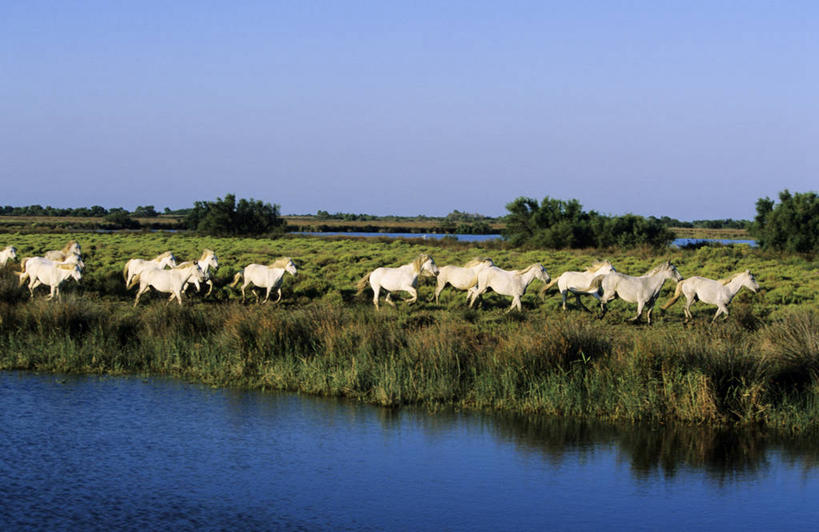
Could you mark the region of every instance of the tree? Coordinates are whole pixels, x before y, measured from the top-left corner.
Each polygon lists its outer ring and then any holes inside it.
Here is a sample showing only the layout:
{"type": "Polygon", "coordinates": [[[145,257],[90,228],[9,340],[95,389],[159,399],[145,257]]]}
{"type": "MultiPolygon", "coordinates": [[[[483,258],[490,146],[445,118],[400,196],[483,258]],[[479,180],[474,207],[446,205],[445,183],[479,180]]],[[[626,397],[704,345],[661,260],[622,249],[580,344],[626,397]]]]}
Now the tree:
{"type": "Polygon", "coordinates": [[[237,203],[234,194],[227,194],[223,199],[218,197],[216,201],[196,201],[194,207],[186,217],[186,226],[190,229],[200,233],[218,235],[256,235],[282,231],[284,227],[284,222],[279,213],[279,206],[257,200],[242,199],[237,203]]]}
{"type": "Polygon", "coordinates": [[[750,231],[762,248],[804,253],[814,253],[819,251],[819,196],[812,192],[791,194],[787,189],[779,193],[779,205],[767,197],[759,199],[756,204],[757,215],[751,227],[750,231]]]}
{"type": "Polygon", "coordinates": [[[658,247],[667,246],[673,239],[673,234],[660,219],[648,218],[629,214],[621,217],[609,217],[603,216],[594,211],[584,211],[578,200],[574,199],[567,201],[555,199],[546,196],[539,205],[533,198],[520,197],[507,205],[506,227],[503,234],[505,238],[515,245],[525,244],[539,247],[556,248],[610,247],[608,246],[631,247],[643,245],[658,247]]]}

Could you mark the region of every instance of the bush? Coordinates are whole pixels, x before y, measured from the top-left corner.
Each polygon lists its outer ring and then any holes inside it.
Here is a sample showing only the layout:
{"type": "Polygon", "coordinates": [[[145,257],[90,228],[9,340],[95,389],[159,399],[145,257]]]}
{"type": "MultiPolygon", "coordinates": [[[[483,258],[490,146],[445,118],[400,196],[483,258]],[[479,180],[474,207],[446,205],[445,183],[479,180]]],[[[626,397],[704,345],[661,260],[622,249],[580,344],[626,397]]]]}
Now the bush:
{"type": "Polygon", "coordinates": [[[756,206],[757,214],[751,229],[751,234],[755,237],[762,248],[804,253],[816,253],[819,249],[819,197],[815,192],[791,194],[787,189],[779,194],[780,203],[775,206],[773,200],[766,197],[758,200],[756,206]]]}
{"type": "Polygon", "coordinates": [[[234,194],[227,194],[224,199],[220,198],[213,202],[203,201],[196,201],[193,210],[186,216],[186,224],[188,228],[203,234],[227,236],[244,235],[257,235],[284,231],[284,220],[280,217],[279,206],[257,200],[240,199],[237,205],[234,194]]]}

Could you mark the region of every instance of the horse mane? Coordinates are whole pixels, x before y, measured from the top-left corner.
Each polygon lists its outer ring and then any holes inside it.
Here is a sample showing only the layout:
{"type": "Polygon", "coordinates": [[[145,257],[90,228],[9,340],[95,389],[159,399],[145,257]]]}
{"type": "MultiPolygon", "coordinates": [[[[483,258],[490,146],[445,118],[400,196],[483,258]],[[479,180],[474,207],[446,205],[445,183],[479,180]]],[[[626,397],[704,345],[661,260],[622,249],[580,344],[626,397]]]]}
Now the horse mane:
{"type": "Polygon", "coordinates": [[[171,269],[183,269],[194,265],[194,262],[190,261],[184,261],[186,262],[179,263],[174,267],[171,269]]]}
{"type": "Polygon", "coordinates": [[[523,275],[527,273],[531,270],[536,267],[541,269],[543,268],[541,264],[539,263],[533,263],[526,268],[522,270],[517,271],[518,274],[523,275]]]}
{"type": "Polygon", "coordinates": [[[611,262],[609,261],[599,261],[594,263],[590,266],[585,269],[585,272],[589,273],[593,273],[605,266],[611,266],[611,262]]]}
{"type": "Polygon", "coordinates": [[[172,256],[172,252],[170,251],[166,251],[157,256],[152,260],[156,261],[159,261],[167,257],[172,256]]]}
{"type": "Polygon", "coordinates": [[[57,268],[65,270],[73,270],[77,268],[77,266],[73,264],[63,264],[59,263],[55,265],[57,266],[57,268]]]}
{"type": "Polygon", "coordinates": [[[215,254],[212,250],[205,248],[199,260],[200,261],[204,261],[208,256],[215,255],[215,254]]]}
{"type": "Polygon", "coordinates": [[[464,264],[464,268],[468,268],[476,266],[488,261],[491,265],[495,265],[491,258],[485,257],[476,257],[464,264]]]}
{"type": "Polygon", "coordinates": [[[722,285],[726,285],[738,277],[744,274],[746,272],[742,272],[737,274],[736,274],[728,278],[719,279],[718,282],[722,284],[722,285]]]}
{"type": "Polygon", "coordinates": [[[671,268],[669,267],[673,266],[670,261],[665,261],[665,262],[653,268],[648,272],[644,275],[646,276],[650,276],[655,274],[664,269],[671,268]]]}
{"type": "Polygon", "coordinates": [[[77,244],[76,240],[71,240],[62,248],[61,252],[66,255],[67,255],[72,247],[77,244]]]}
{"type": "Polygon", "coordinates": [[[429,255],[423,253],[418,255],[418,256],[412,263],[415,272],[420,274],[423,265],[426,261],[430,259],[429,255]]]}
{"type": "Polygon", "coordinates": [[[277,259],[270,264],[270,267],[275,268],[284,268],[291,262],[291,258],[289,257],[282,257],[278,259],[277,259]]]}

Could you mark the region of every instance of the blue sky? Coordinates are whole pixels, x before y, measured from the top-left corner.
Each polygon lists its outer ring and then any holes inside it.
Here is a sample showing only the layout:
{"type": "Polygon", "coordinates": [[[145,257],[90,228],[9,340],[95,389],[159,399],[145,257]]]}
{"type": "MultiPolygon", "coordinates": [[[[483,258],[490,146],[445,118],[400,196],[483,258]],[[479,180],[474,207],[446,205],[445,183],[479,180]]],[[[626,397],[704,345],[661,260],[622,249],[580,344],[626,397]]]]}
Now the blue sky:
{"type": "Polygon", "coordinates": [[[819,188],[819,2],[545,2],[364,2],[4,1],[0,7],[0,204],[26,204],[182,207],[229,193],[281,204],[283,213],[344,212],[444,215],[454,209],[499,216],[516,196],[576,198],[587,208],[610,214],[632,213],[688,219],[753,217],[755,200],[786,188],[799,193],[819,188]]]}

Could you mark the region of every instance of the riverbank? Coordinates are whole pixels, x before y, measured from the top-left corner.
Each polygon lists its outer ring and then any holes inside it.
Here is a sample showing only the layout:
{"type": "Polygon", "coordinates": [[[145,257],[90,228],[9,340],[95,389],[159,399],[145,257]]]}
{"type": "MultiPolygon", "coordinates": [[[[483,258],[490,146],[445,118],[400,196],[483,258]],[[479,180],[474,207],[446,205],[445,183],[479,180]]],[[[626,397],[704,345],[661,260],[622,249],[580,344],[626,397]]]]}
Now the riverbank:
{"type": "MultiPolygon", "coordinates": [[[[815,258],[769,253],[743,246],[668,250],[660,255],[651,250],[522,250],[491,243],[299,238],[262,239],[197,237],[166,233],[142,234],[11,235],[21,258],[60,248],[69,237],[80,240],[86,266],[82,281],[63,286],[63,302],[45,302],[43,287],[32,301],[16,281],[17,263],[0,272],[0,369],[87,373],[166,375],[219,386],[288,390],[346,397],[386,406],[415,405],[544,414],[561,417],[657,423],[676,421],[714,425],[763,425],[771,429],[798,432],[819,428],[819,344],[816,311],[819,305],[819,269],[815,258]],[[428,302],[435,280],[421,278],[418,304],[374,312],[370,293],[355,296],[355,282],[377,266],[406,264],[420,253],[430,253],[439,265],[461,264],[476,256],[489,256],[501,267],[515,270],[540,261],[554,278],[568,270],[581,270],[600,258],[611,260],[618,271],[637,276],[670,258],[685,278],[696,274],[719,279],[750,268],[763,288],[757,295],[743,289],[731,303],[728,322],[708,325],[715,308],[695,303],[693,324],[682,323],[682,302],[662,315],[655,309],[652,326],[626,324],[635,307],[616,299],[602,321],[570,304],[568,312],[560,311],[560,297],[551,291],[542,300],[537,282],[523,298],[523,313],[504,314],[510,299],[487,293],[480,310],[465,309],[464,294],[447,287],[439,304],[428,302]],[[165,297],[147,294],[134,310],[133,293],[125,290],[121,269],[126,260],[172,250],[180,260],[199,256],[203,247],[215,250],[220,264],[212,296],[186,296],[183,308],[165,305],[165,297]],[[299,267],[298,277],[285,277],[281,305],[240,305],[238,291],[226,287],[237,271],[249,263],[266,263],[283,254],[293,257],[299,267]]],[[[657,305],[668,300],[675,286],[668,282],[657,305]]]]}
{"type": "Polygon", "coordinates": [[[739,319],[712,327],[688,327],[675,323],[646,327],[615,324],[577,314],[531,315],[424,310],[420,311],[390,310],[378,313],[364,306],[349,307],[320,303],[290,309],[200,303],[184,307],[153,304],[135,309],[126,303],[81,300],[72,294],[60,305],[40,300],[24,304],[0,303],[0,369],[42,371],[75,374],[132,374],[169,376],[220,386],[267,390],[287,390],[327,396],[341,396],[384,406],[420,405],[432,409],[444,406],[614,421],[759,426],[781,432],[807,432],[819,429],[819,318],[813,310],[795,311],[755,330],[752,320],[739,319]]]}

